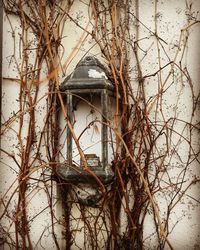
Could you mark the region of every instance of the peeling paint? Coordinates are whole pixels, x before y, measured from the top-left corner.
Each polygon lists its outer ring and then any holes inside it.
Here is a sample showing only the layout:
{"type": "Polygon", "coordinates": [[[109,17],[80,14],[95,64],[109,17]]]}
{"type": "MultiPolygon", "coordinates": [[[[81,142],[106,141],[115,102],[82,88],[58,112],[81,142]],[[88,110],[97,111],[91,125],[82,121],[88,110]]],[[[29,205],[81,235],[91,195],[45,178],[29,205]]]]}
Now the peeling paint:
{"type": "Polygon", "coordinates": [[[92,78],[103,78],[108,79],[105,73],[106,72],[98,72],[97,70],[93,69],[89,69],[88,74],[89,77],[92,78]]]}

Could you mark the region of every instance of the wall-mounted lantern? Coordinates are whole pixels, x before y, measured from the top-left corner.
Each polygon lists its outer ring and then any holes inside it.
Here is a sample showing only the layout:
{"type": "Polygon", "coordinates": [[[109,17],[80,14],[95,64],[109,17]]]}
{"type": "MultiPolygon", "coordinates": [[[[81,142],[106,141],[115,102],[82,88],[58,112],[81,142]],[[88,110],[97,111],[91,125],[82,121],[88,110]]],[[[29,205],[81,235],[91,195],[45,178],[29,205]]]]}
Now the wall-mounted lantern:
{"type": "MultiPolygon", "coordinates": [[[[108,144],[112,142],[108,134],[107,119],[110,114],[112,106],[111,100],[114,100],[115,92],[115,87],[108,79],[105,68],[95,57],[87,56],[78,63],[73,73],[68,76],[61,85],[60,90],[62,94],[64,102],[66,106],[68,118],[73,126],[77,137],[80,141],[80,144],[84,154],[87,165],[103,184],[109,183],[113,177],[113,173],[111,169],[109,152],[111,148],[108,144]],[[87,132],[95,126],[100,138],[94,143],[94,147],[86,145],[88,140],[92,134],[87,132]],[[88,121],[88,124],[84,123],[90,115],[94,117],[88,121]],[[81,113],[77,114],[78,110],[85,107],[81,113]],[[80,139],[84,136],[82,143],[80,139]],[[88,115],[88,110],[90,110],[88,115]]],[[[84,170],[82,160],[76,148],[76,145],[73,141],[72,135],[67,125],[66,128],[66,141],[65,139],[66,147],[66,159],[63,164],[59,167],[57,171],[60,177],[66,182],[74,184],[85,184],[95,186],[97,182],[93,175],[84,170]]]]}

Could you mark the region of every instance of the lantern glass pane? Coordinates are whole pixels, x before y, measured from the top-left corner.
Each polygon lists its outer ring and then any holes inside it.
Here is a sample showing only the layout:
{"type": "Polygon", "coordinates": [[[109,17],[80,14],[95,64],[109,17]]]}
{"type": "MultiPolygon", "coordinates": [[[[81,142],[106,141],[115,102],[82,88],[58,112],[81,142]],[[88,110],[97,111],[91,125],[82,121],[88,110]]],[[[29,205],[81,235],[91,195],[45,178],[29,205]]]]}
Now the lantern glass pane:
{"type": "MultiPolygon", "coordinates": [[[[108,132],[108,164],[111,165],[111,163],[114,159],[114,157],[116,153],[117,147],[116,148],[117,142],[117,137],[115,131],[117,126],[120,133],[121,128],[119,120],[120,116],[120,113],[117,117],[116,106],[116,100],[114,97],[110,97],[109,95],[108,102],[108,119],[109,123],[108,132]]],[[[120,146],[119,149],[117,150],[120,150],[120,146]]]]}
{"type": "MultiPolygon", "coordinates": [[[[73,106],[74,106],[73,115],[73,120],[74,130],[77,137],[82,150],[83,150],[84,154],[94,154],[99,157],[101,162],[101,149],[102,151],[101,144],[101,104],[99,95],[86,96],[82,97],[86,100],[82,100],[76,97],[73,106]]],[[[73,139],[72,150],[72,160],[75,164],[80,165],[80,156],[78,151],[77,146],[73,139]]]]}
{"type": "Polygon", "coordinates": [[[67,124],[65,118],[64,120],[64,115],[62,111],[63,110],[60,110],[59,115],[59,147],[60,157],[59,155],[60,161],[61,163],[65,161],[66,161],[67,144],[67,132],[66,134],[67,128],[67,124]]]}

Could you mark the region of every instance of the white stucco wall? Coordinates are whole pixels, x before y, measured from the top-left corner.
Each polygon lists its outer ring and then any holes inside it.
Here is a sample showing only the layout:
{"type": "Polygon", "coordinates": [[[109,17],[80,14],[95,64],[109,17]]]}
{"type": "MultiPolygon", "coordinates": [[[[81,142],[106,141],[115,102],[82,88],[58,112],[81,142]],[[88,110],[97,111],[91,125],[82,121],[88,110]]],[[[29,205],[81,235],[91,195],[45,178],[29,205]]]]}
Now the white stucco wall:
{"type": "MultiPolygon", "coordinates": [[[[175,66],[167,66],[161,72],[160,76],[157,75],[147,78],[145,84],[145,90],[150,99],[148,107],[151,112],[149,113],[151,118],[159,125],[163,124],[171,118],[177,116],[178,120],[173,128],[175,132],[169,145],[169,157],[164,159],[163,168],[167,167],[168,171],[164,174],[160,176],[160,183],[161,191],[155,195],[157,203],[163,219],[165,221],[167,214],[167,208],[173,195],[175,190],[173,184],[184,179],[184,184],[175,200],[177,200],[190,182],[195,179],[195,175],[199,177],[199,162],[189,164],[187,171],[187,177],[184,178],[184,167],[187,163],[189,152],[189,146],[186,140],[180,138],[179,134],[188,139],[189,128],[185,128],[183,121],[190,122],[193,104],[191,87],[187,80],[186,75],[180,73],[179,65],[183,70],[187,69],[188,74],[191,78],[194,93],[199,93],[200,59],[200,28],[199,24],[194,25],[190,30],[183,30],[196,21],[200,7],[200,1],[187,1],[187,6],[185,1],[168,1],[158,1],[157,8],[154,1],[139,1],[139,48],[139,52],[141,67],[143,75],[149,75],[159,70],[159,62],[161,68],[168,64],[170,61],[174,61],[175,66]],[[154,99],[160,89],[163,89],[162,99],[158,106],[154,99]],[[156,32],[160,38],[159,44],[149,30],[156,32]],[[178,153],[171,158],[171,153],[177,148],[178,153]],[[155,26],[155,13],[157,13],[157,23],[155,26]],[[188,40],[185,47],[184,46],[188,36],[188,40]],[[172,69],[174,74],[169,73],[172,69]]],[[[200,245],[200,241],[199,234],[200,230],[199,217],[200,212],[199,199],[199,184],[189,188],[182,197],[180,203],[176,204],[169,218],[169,228],[172,232],[169,237],[174,249],[199,249],[200,245]]],[[[146,248],[149,249],[149,240],[148,235],[152,236],[150,242],[154,245],[153,241],[155,229],[152,225],[152,217],[147,215],[146,220],[145,234],[147,238],[146,243],[146,248]]],[[[163,133],[163,139],[157,141],[158,151],[160,155],[167,149],[166,141],[163,133]]],[[[192,134],[194,151],[198,153],[199,145],[199,133],[197,131],[192,134]]],[[[195,125],[199,122],[199,108],[192,118],[195,125]]],[[[135,75],[133,70],[132,77],[134,86],[135,75]]],[[[136,61],[132,60],[133,66],[136,61]]],[[[133,37],[135,32],[133,27],[133,37]]],[[[164,249],[169,249],[166,245],[164,249]]],[[[171,127],[171,121],[168,126],[171,127]]],[[[180,188],[179,184],[176,188],[180,188]]],[[[135,13],[133,6],[133,13],[135,13]]]]}
{"type": "MultiPolygon", "coordinates": [[[[177,66],[183,55],[182,68],[186,68],[192,80],[194,93],[199,93],[200,87],[199,83],[200,77],[200,24],[198,23],[189,29],[188,33],[182,30],[196,19],[199,20],[200,2],[196,0],[187,2],[188,7],[192,3],[190,12],[183,0],[174,1],[170,0],[158,2],[157,11],[157,25],[158,33],[162,40],[159,45],[153,34],[152,36],[148,29],[155,31],[155,2],[142,0],[139,4],[139,41],[139,56],[143,75],[151,75],[159,69],[159,56],[161,67],[174,60],[177,66]],[[188,41],[183,54],[183,46],[178,48],[179,42],[183,44],[189,32],[188,41]]],[[[168,167],[168,171],[162,175],[160,185],[161,189],[155,196],[163,221],[166,219],[168,202],[173,194],[174,190],[173,181],[182,180],[184,173],[184,165],[187,161],[189,150],[188,143],[180,138],[179,133],[188,137],[188,129],[183,126],[182,120],[190,122],[190,118],[192,110],[192,97],[191,88],[188,84],[185,75],[181,75],[174,65],[174,76],[167,77],[172,69],[170,65],[163,69],[161,79],[156,75],[146,79],[145,90],[150,99],[148,108],[150,117],[157,115],[156,123],[163,122],[162,112],[158,112],[157,103],[153,103],[159,88],[163,87],[162,110],[167,121],[177,113],[178,120],[173,128],[176,132],[172,137],[168,156],[164,162],[164,167],[168,167]],[[171,154],[179,142],[178,154],[171,159],[171,154]]],[[[2,127],[3,134],[1,144],[2,149],[12,154],[19,160],[19,142],[17,136],[19,129],[18,102],[20,86],[17,80],[19,78],[13,54],[16,56],[16,61],[20,61],[19,50],[19,43],[20,25],[16,18],[10,18],[14,30],[15,38],[14,41],[8,20],[4,15],[3,50],[3,75],[2,98],[2,124],[7,125],[2,127]]],[[[174,249],[181,250],[200,249],[200,201],[199,182],[192,186],[183,193],[185,188],[196,176],[198,180],[200,176],[199,163],[191,163],[188,167],[186,176],[180,192],[181,200],[174,208],[169,220],[169,227],[172,232],[168,237],[174,249]]],[[[62,220],[60,205],[58,201],[56,182],[48,180],[45,186],[39,182],[37,188],[31,189],[32,179],[27,194],[29,218],[32,222],[30,229],[35,249],[56,249],[51,232],[51,219],[47,192],[52,192],[54,197],[52,206],[55,213],[54,221],[57,234],[60,241],[60,246],[64,248],[63,236],[59,225],[59,219],[62,220]]],[[[87,54],[93,55],[102,60],[99,48],[95,45],[90,36],[83,35],[84,31],[68,19],[65,24],[62,42],[65,50],[62,59],[63,68],[60,72],[60,82],[72,71],[81,58],[87,54]],[[71,60],[70,52],[76,47],[76,57],[71,60]],[[82,34],[85,40],[81,47],[77,46],[82,34]]],[[[14,240],[14,225],[12,215],[17,203],[17,176],[19,168],[12,158],[1,152],[0,183],[0,194],[3,201],[0,212],[4,211],[5,205],[8,204],[8,214],[4,216],[1,222],[5,232],[10,233],[14,240]]],[[[84,231],[82,219],[75,204],[72,210],[71,221],[75,243],[71,249],[91,249],[88,245],[84,246],[84,231]]],[[[37,123],[36,132],[38,136],[43,131],[46,102],[47,81],[43,81],[39,88],[36,118],[37,123]]],[[[145,220],[145,249],[155,249],[157,240],[151,210],[145,220]]],[[[88,21],[88,6],[82,1],[76,1],[70,12],[72,16],[79,16],[79,24],[86,28],[88,21]]],[[[45,146],[42,146],[40,153],[44,155],[42,167],[40,162],[36,162],[32,167],[31,177],[42,178],[44,173],[43,169],[49,164],[45,146]]],[[[76,130],[79,135],[89,121],[90,110],[84,109],[76,112],[80,118],[82,126],[78,125],[76,130]]],[[[134,92],[137,90],[136,65],[133,53],[130,48],[130,60],[132,68],[130,75],[134,92]]],[[[90,140],[95,143],[100,136],[95,129],[90,129],[83,137],[81,143],[90,145],[90,140]]],[[[197,153],[199,146],[199,135],[196,131],[192,136],[194,149],[197,153]]],[[[159,153],[166,150],[165,135],[162,140],[157,141],[159,153]]],[[[130,25],[133,42],[135,38],[135,22],[132,18],[130,25]]],[[[199,107],[193,118],[193,123],[198,124],[200,112],[199,107]]],[[[23,125],[24,141],[26,141],[27,133],[27,125],[26,120],[23,125]]],[[[98,236],[102,241],[102,249],[104,249],[104,233],[98,236]]],[[[132,3],[131,11],[136,14],[135,3],[132,3]]],[[[98,213],[95,209],[90,208],[88,214],[98,213]]],[[[97,143],[94,150],[98,151],[97,143]]],[[[62,150],[64,156],[65,145],[62,150]]],[[[123,232],[123,219],[122,221],[122,234],[123,232]]],[[[92,30],[92,25],[87,29],[92,30]]],[[[102,152],[97,152],[100,157],[102,152]]],[[[44,78],[46,72],[44,67],[44,78]]],[[[169,249],[166,244],[165,249],[169,249]]],[[[3,249],[8,249],[5,245],[3,249]]],[[[34,53],[30,56],[34,57],[34,53]]]]}

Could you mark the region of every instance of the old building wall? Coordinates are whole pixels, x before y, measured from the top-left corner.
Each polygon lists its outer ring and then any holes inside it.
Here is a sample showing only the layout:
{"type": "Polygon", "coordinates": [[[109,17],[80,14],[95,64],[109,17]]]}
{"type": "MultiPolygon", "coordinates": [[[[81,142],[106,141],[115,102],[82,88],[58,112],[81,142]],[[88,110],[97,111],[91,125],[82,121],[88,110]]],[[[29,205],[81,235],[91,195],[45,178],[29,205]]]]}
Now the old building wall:
{"type": "MultiPolygon", "coordinates": [[[[153,144],[149,143],[149,138],[136,133],[134,139],[133,157],[140,168],[144,169],[147,162],[146,151],[153,153],[148,160],[149,168],[148,181],[161,221],[161,229],[156,225],[157,217],[150,201],[141,212],[140,220],[144,220],[143,244],[145,249],[157,249],[159,232],[163,227],[170,244],[165,243],[162,248],[183,250],[200,248],[200,231],[199,216],[200,212],[199,181],[199,122],[200,32],[199,20],[200,2],[196,0],[186,1],[128,1],[128,4],[123,1],[115,6],[115,16],[102,19],[102,34],[98,36],[99,41],[105,39],[113,45],[109,49],[115,60],[120,72],[120,62],[124,44],[126,44],[129,62],[130,98],[131,112],[140,112],[133,107],[140,107],[141,113],[145,110],[149,123],[144,126],[144,131],[151,127],[153,144]],[[129,16],[128,28],[124,26],[125,35],[121,29],[125,15],[125,8],[129,16]],[[145,95],[147,105],[144,109],[143,96],[139,97],[142,87],[145,95]],[[113,42],[112,31],[117,42],[122,51],[116,49],[113,42]],[[120,44],[121,34],[124,35],[124,43],[120,44]],[[112,30],[114,21],[119,24],[112,30]],[[142,136],[144,140],[139,148],[142,136]]],[[[69,210],[64,209],[65,203],[60,200],[64,193],[60,189],[62,182],[56,182],[52,174],[57,161],[65,162],[66,142],[65,132],[58,143],[59,153],[54,157],[54,136],[50,137],[52,127],[47,126],[51,104],[49,96],[57,91],[49,87],[55,73],[55,84],[59,84],[72,72],[79,61],[86,55],[95,56],[111,70],[108,66],[112,61],[105,57],[93,33],[96,28],[95,17],[95,1],[77,1],[73,3],[67,16],[61,21],[58,30],[63,34],[56,42],[61,44],[58,53],[58,71],[52,73],[50,65],[43,57],[37,59],[38,39],[30,28],[24,29],[22,24],[27,25],[14,15],[4,13],[3,22],[3,54],[2,111],[1,116],[2,126],[0,174],[1,214],[0,249],[9,249],[20,248],[23,243],[21,235],[26,234],[25,229],[29,232],[33,249],[65,249],[65,245],[73,242],[71,249],[106,249],[111,230],[110,213],[111,207],[106,207],[111,192],[116,192],[110,186],[107,190],[109,195],[102,209],[86,207],[84,208],[74,201],[75,193],[69,191],[67,184],[65,198],[69,205],[69,210]],[[19,222],[26,216],[27,229],[22,227],[19,222]],[[21,196],[23,181],[27,180],[25,187],[25,196],[21,196]],[[30,146],[28,143],[31,132],[33,136],[30,146]],[[41,72],[38,78],[31,72],[41,72]],[[19,246],[14,245],[18,236],[19,246]],[[71,239],[66,237],[71,230],[71,239]],[[26,168],[22,178],[22,167],[26,168]],[[67,225],[65,215],[71,224],[67,225]],[[69,231],[64,230],[65,225],[69,231]]],[[[126,199],[122,199],[120,222],[116,221],[116,229],[120,224],[121,249],[125,249],[126,234],[128,217],[126,199]]],[[[82,110],[74,112],[82,124],[74,127],[77,137],[93,117],[90,110],[82,105],[82,110]]],[[[81,143],[89,145],[96,142],[100,136],[99,127],[88,130],[81,143]]],[[[126,187],[124,198],[127,194],[130,207],[136,202],[130,181],[126,187]]],[[[60,121],[63,132],[66,125],[63,117],[60,121]]],[[[110,249],[115,245],[109,242],[110,249]]],[[[110,5],[104,0],[106,8],[110,5]]],[[[95,150],[99,151],[97,142],[95,150]]],[[[108,10],[105,16],[110,14],[108,10]]]]}

